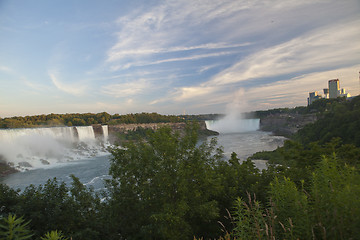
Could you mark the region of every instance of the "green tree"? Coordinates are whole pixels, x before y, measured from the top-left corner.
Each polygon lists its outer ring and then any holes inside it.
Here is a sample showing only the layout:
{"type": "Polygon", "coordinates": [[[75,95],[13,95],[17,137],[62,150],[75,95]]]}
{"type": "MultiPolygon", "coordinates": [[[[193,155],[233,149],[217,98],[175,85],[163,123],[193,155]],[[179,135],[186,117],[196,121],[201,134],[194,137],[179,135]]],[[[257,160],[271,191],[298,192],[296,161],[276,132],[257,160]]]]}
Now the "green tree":
{"type": "Polygon", "coordinates": [[[345,165],[339,164],[339,161],[335,156],[330,158],[323,158],[318,168],[313,174],[313,178],[311,194],[313,200],[312,202],[311,211],[313,214],[313,224],[314,232],[325,239],[354,239],[355,236],[360,236],[360,198],[360,175],[358,169],[345,165]]]}
{"type": "Polygon", "coordinates": [[[299,191],[296,186],[295,183],[288,178],[284,177],[281,181],[276,177],[270,185],[271,187],[270,192],[271,198],[277,218],[278,223],[274,228],[276,232],[277,237],[283,239],[297,239],[297,237],[301,236],[301,239],[311,239],[311,231],[309,215],[308,199],[304,191],[299,191]]]}
{"type": "Polygon", "coordinates": [[[215,198],[222,188],[215,167],[222,159],[222,152],[215,149],[216,142],[204,143],[199,146],[197,144],[197,130],[192,126],[188,126],[184,137],[177,133],[172,134],[171,129],[167,128],[162,128],[150,134],[147,142],[128,142],[121,148],[111,148],[112,155],[110,173],[113,178],[109,183],[109,188],[111,192],[109,201],[112,209],[114,221],[118,222],[118,234],[127,239],[188,239],[194,236],[214,236],[214,229],[217,229],[217,220],[219,216],[219,207],[215,198]]]}
{"type": "Polygon", "coordinates": [[[90,189],[86,188],[76,177],[72,176],[73,180],[71,188],[64,183],[59,183],[56,178],[48,180],[46,184],[36,187],[31,185],[25,189],[23,193],[19,196],[19,201],[15,209],[17,214],[22,215],[27,219],[31,219],[30,225],[33,230],[36,237],[42,236],[46,233],[55,229],[60,229],[68,236],[74,237],[76,239],[101,239],[108,236],[106,224],[108,224],[106,216],[101,216],[103,207],[98,196],[90,189]]]}
{"type": "Polygon", "coordinates": [[[56,231],[52,231],[45,234],[44,237],[41,237],[41,240],[66,240],[68,239],[64,237],[61,231],[54,230],[56,231]]]}
{"type": "Polygon", "coordinates": [[[0,216],[4,216],[9,214],[10,213],[14,212],[16,208],[19,203],[20,198],[19,197],[19,193],[11,188],[4,184],[0,184],[0,216]]]}
{"type": "Polygon", "coordinates": [[[7,218],[2,218],[0,221],[0,239],[9,240],[23,240],[30,239],[32,236],[31,232],[28,228],[29,222],[25,222],[25,221],[22,217],[18,218],[17,219],[16,215],[9,214],[7,218]]]}
{"type": "Polygon", "coordinates": [[[360,202],[359,198],[360,194],[360,175],[358,170],[353,167],[340,163],[338,158],[334,157],[324,157],[312,174],[310,180],[310,191],[306,192],[303,188],[297,188],[294,182],[288,178],[279,179],[275,178],[271,184],[270,197],[270,203],[268,207],[264,209],[257,201],[249,199],[248,205],[243,200],[238,199],[234,214],[235,227],[231,235],[238,239],[357,239],[360,234],[360,202]]]}

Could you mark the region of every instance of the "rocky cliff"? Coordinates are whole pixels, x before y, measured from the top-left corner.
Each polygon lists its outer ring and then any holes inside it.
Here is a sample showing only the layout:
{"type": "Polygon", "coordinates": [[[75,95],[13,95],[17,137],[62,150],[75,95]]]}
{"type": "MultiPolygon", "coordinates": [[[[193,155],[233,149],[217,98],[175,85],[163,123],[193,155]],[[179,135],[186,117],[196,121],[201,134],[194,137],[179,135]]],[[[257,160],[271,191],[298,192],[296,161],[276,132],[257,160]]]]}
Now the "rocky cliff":
{"type": "MultiPolygon", "coordinates": [[[[129,124],[125,124],[109,125],[108,128],[110,140],[110,142],[114,142],[114,137],[115,139],[117,134],[126,134],[139,128],[156,130],[162,127],[170,127],[172,130],[181,132],[185,130],[186,124],[185,122],[180,122],[176,123],[149,123],[129,124]]],[[[199,136],[201,137],[214,135],[218,135],[218,133],[214,131],[210,130],[207,129],[205,121],[198,121],[199,127],[199,136]]]]}
{"type": "Polygon", "coordinates": [[[185,129],[185,127],[186,123],[182,122],[178,123],[147,123],[131,124],[127,124],[109,125],[108,127],[109,131],[109,135],[111,135],[115,133],[127,133],[130,131],[134,131],[138,128],[150,129],[155,130],[164,126],[169,127],[174,130],[180,130],[185,129]]]}
{"type": "Polygon", "coordinates": [[[260,129],[264,131],[270,131],[277,135],[288,137],[292,135],[307,124],[315,122],[317,118],[316,114],[301,114],[285,113],[287,114],[281,113],[271,114],[267,116],[260,119],[260,129]]]}

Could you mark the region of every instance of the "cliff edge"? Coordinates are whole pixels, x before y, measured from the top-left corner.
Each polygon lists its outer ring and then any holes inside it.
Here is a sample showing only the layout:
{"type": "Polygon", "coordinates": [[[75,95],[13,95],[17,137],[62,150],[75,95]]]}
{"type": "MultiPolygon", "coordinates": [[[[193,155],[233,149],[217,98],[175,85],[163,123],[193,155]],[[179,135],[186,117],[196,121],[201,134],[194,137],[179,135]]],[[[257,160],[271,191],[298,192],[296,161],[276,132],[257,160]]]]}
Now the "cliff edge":
{"type": "Polygon", "coordinates": [[[271,114],[260,119],[260,130],[273,132],[276,135],[282,136],[289,137],[296,133],[299,129],[303,128],[307,124],[315,122],[317,119],[317,114],[307,114],[285,113],[277,113],[275,114],[271,114]]]}

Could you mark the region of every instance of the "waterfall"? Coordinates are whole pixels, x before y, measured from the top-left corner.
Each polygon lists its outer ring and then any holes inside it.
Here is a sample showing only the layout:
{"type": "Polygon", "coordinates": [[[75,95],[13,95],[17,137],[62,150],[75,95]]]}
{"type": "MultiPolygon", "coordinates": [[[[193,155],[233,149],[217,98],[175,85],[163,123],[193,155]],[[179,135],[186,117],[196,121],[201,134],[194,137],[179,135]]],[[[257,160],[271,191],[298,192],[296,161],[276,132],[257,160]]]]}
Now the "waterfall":
{"type": "Polygon", "coordinates": [[[104,142],[107,142],[108,140],[108,134],[109,136],[108,131],[108,125],[103,125],[102,128],[103,132],[104,142]]]}
{"type": "Polygon", "coordinates": [[[237,133],[255,131],[259,129],[260,127],[260,119],[241,119],[229,118],[226,118],[218,120],[205,121],[206,125],[208,129],[216,131],[220,133],[237,133]]]}
{"type": "Polygon", "coordinates": [[[56,139],[67,139],[71,141],[75,140],[74,132],[73,128],[65,127],[54,127],[50,128],[34,128],[12,129],[0,129],[0,141],[14,141],[21,137],[28,136],[47,136],[56,139]]]}
{"type": "MultiPolygon", "coordinates": [[[[93,126],[78,126],[76,127],[60,127],[38,128],[6,129],[0,129],[0,161],[5,161],[14,167],[20,170],[49,167],[53,166],[58,163],[64,163],[92,157],[106,153],[106,149],[103,143],[100,143],[95,137],[93,126]]],[[[104,139],[107,139],[108,135],[107,126],[103,126],[103,131],[104,139]]]]}
{"type": "Polygon", "coordinates": [[[75,127],[78,135],[78,140],[80,141],[87,142],[91,141],[95,141],[95,135],[94,130],[92,126],[77,126],[79,127],[75,127]]]}

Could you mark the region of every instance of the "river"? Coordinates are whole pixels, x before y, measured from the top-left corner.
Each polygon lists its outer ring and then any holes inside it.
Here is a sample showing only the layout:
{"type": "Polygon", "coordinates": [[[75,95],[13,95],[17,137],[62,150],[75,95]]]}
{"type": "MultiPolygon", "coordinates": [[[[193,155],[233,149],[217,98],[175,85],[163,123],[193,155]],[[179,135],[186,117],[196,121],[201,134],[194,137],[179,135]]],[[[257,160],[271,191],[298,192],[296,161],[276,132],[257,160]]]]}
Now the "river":
{"type": "MultiPolygon", "coordinates": [[[[58,181],[63,181],[66,183],[71,183],[70,175],[72,174],[79,178],[81,182],[88,186],[92,186],[96,191],[104,189],[103,180],[110,178],[108,171],[110,165],[109,160],[110,154],[102,154],[82,159],[74,159],[71,161],[61,161],[57,164],[47,165],[33,169],[29,169],[1,178],[0,182],[4,183],[13,188],[18,188],[23,189],[30,184],[38,185],[43,184],[50,178],[56,177],[58,181]]],[[[218,145],[223,147],[225,156],[230,157],[231,153],[235,152],[241,160],[244,160],[255,152],[265,150],[273,150],[282,145],[285,138],[273,135],[268,132],[257,131],[259,123],[258,120],[251,119],[241,123],[243,126],[248,123],[247,127],[239,129],[235,133],[226,131],[216,122],[207,122],[208,129],[220,131],[220,135],[216,137],[218,141],[218,145]]],[[[261,169],[266,167],[264,161],[254,161],[255,165],[261,169]]]]}

